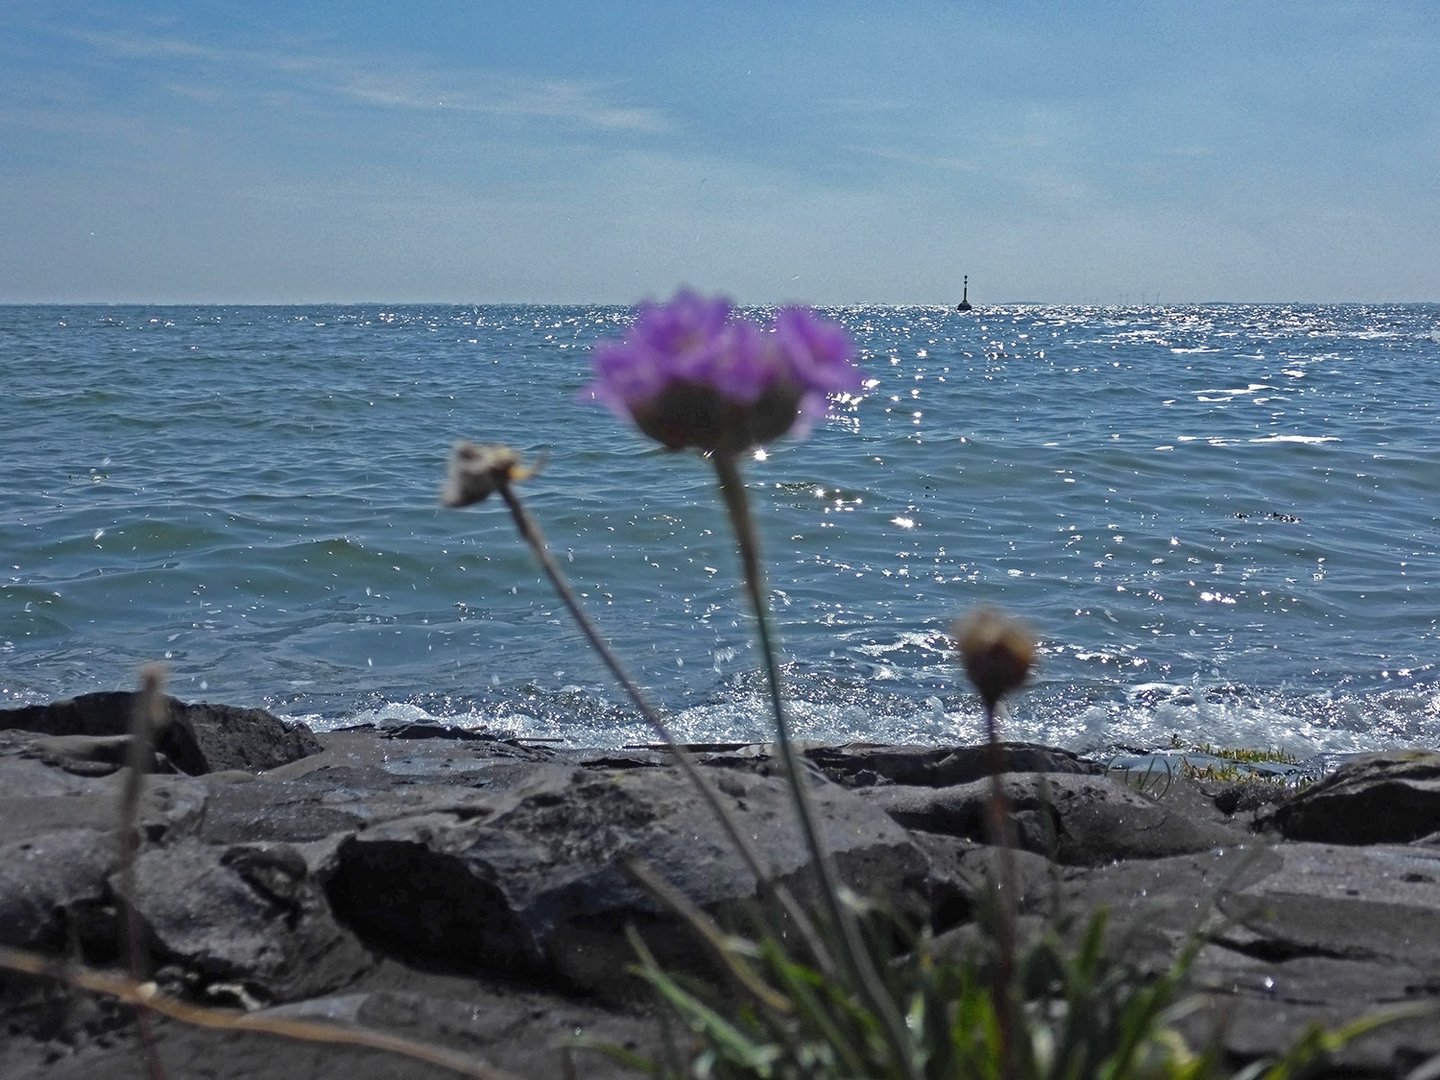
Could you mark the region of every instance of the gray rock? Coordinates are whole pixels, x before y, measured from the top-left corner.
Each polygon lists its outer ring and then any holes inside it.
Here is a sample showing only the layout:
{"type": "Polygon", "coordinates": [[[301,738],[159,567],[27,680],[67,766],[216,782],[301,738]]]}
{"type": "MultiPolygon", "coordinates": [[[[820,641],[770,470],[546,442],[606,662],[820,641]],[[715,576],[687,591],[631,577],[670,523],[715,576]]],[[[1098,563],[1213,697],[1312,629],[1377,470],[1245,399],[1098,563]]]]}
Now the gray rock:
{"type": "Polygon", "coordinates": [[[546,749],[536,749],[490,740],[403,739],[393,740],[363,733],[337,732],[318,735],[319,752],[271,770],[266,777],[300,780],[337,789],[347,787],[359,793],[436,786],[457,786],[495,789],[518,782],[543,765],[554,764],[577,765],[565,755],[546,749]]]}
{"type": "MultiPolygon", "coordinates": [[[[325,993],[352,980],[372,964],[361,945],[339,928],[303,854],[286,844],[208,845],[193,839],[141,853],[134,868],[134,895],[128,897],[146,932],[156,964],[178,966],[185,980],[180,989],[188,996],[235,1005],[285,1001],[325,993]]],[[[112,877],[111,888],[124,896],[123,883],[112,877]]]]}
{"type": "MultiPolygon", "coordinates": [[[[993,888],[1005,877],[1001,865],[1003,849],[955,837],[914,830],[911,837],[929,859],[926,893],[930,901],[930,927],[941,932],[972,921],[993,897],[993,888]]],[[[1022,914],[1048,912],[1057,889],[1059,868],[1042,856],[1024,850],[1011,851],[1017,887],[1016,908],[1022,914]]]]}
{"type": "Polygon", "coordinates": [[[569,766],[555,764],[557,755],[490,741],[433,739],[392,741],[366,733],[347,732],[322,734],[318,753],[259,775],[233,771],[206,776],[203,782],[217,795],[204,822],[203,835],[208,842],[235,843],[257,840],[303,843],[364,829],[392,819],[438,812],[470,813],[476,792],[505,792],[546,771],[568,773],[569,766]]]}
{"type": "MultiPolygon", "coordinates": [[[[280,1019],[352,1025],[437,1046],[516,1077],[550,1080],[572,1075],[589,1080],[634,1080],[637,1074],[596,1049],[579,1046],[581,1038],[658,1058],[664,1051],[664,1037],[652,1017],[513,983],[485,984],[472,979],[427,972],[384,961],[343,991],[261,1010],[260,1015],[280,1019]]],[[[337,1044],[316,1044],[249,1034],[225,1034],[152,1018],[157,1045],[168,1075],[179,1080],[397,1080],[454,1080],[455,1072],[396,1055],[337,1044]]],[[[67,1042],[18,1033],[0,1039],[0,1076],[68,1080],[144,1075],[133,1037],[133,1021],[125,1015],[122,1026],[67,1042]]]]}
{"type": "MultiPolygon", "coordinates": [[[[637,858],[693,902],[718,912],[735,911],[756,898],[756,884],[687,780],[672,770],[565,770],[556,768],[504,793],[474,793],[470,805],[390,821],[359,832],[341,845],[328,891],[337,911],[373,947],[468,969],[553,970],[590,989],[615,978],[633,956],[622,934],[627,923],[670,926],[670,941],[661,950],[678,956],[694,953],[694,943],[674,932],[669,912],[632,879],[625,862],[637,858]]],[[[925,859],[893,821],[828,783],[812,791],[825,840],[844,878],[898,907],[910,906],[925,876],[925,859]]],[[[794,820],[789,791],[777,780],[744,774],[722,775],[720,786],[744,832],[757,838],[773,872],[803,892],[811,863],[794,820]]]]}
{"type": "MultiPolygon", "coordinates": [[[[605,754],[527,746],[429,729],[323,734],[307,754],[263,769],[245,748],[188,760],[208,772],[148,778],[141,806],[135,898],[164,986],[195,999],[264,1006],[276,1014],[345,1020],[434,1042],[537,1079],[564,1075],[565,1049],[577,1030],[656,1054],[664,1036],[624,973],[634,959],[623,929],[633,923],[666,964],[704,974],[693,936],[625,872],[635,858],[724,922],[741,918],[755,902],[756,884],[663,749],[605,754]]],[[[1224,813],[1210,788],[1177,780],[1144,793],[1045,748],[1007,747],[1006,787],[1026,850],[1013,852],[1021,939],[1077,935],[1097,910],[1108,911],[1111,955],[1142,973],[1167,969],[1187,941],[1201,944],[1190,975],[1200,1006],[1182,1022],[1197,1047],[1226,1019],[1220,1043],[1238,1061],[1283,1050],[1313,1020],[1336,1026],[1390,1003],[1440,1001],[1440,845],[1424,843],[1430,755],[1357,764],[1266,814],[1272,832],[1256,837],[1250,812],[1224,813]],[[1377,818],[1403,844],[1325,845],[1292,841],[1285,829],[1336,828],[1358,816],[1377,818]]],[[[983,748],[807,747],[807,759],[839,783],[815,777],[812,792],[842,877],[941,933],[943,947],[963,952],[977,945],[976,916],[1000,877],[1001,853],[987,842],[989,750],[983,748]]],[[[72,730],[60,735],[0,729],[0,941],[106,965],[116,962],[116,832],[122,732],[72,730]]],[[[128,1010],[82,1005],[72,992],[0,974],[0,1075],[80,1078],[133,1067],[135,1038],[128,1010]]],[[[369,1051],[301,1046],[156,1022],[157,1040],[173,1076],[374,1078],[441,1074],[369,1051]]],[[[813,903],[814,876],[769,747],[713,748],[713,774],[746,831],[803,903],[813,903]]],[[[1396,1076],[1437,1047],[1435,1023],[1391,1027],[1343,1051],[1320,1075],[1396,1076]]],[[[577,1076],[625,1075],[604,1057],[578,1059],[577,1076]]]]}
{"type": "Polygon", "coordinates": [[[1343,764],[1335,772],[1285,801],[1263,819],[1263,824],[1289,839],[1344,844],[1405,843],[1440,834],[1440,753],[1429,751],[1397,751],[1362,757],[1343,764]]]}
{"type": "MultiPolygon", "coordinates": [[[[1203,1004],[1182,1026],[1197,1045],[1216,1037],[1239,1060],[1281,1053],[1312,1023],[1335,1029],[1386,1007],[1404,1003],[1440,1005],[1440,897],[1440,853],[1426,848],[1387,846],[1362,848],[1312,844],[1272,844],[1251,839],[1248,843],[1202,854],[1068,871],[1058,906],[1068,925],[1080,927],[1101,908],[1109,914],[1108,951],[1142,973],[1166,970],[1186,945],[1200,943],[1188,982],[1203,1004]]],[[[1440,1025],[1432,1020],[1385,1027],[1334,1056],[1333,1067],[1378,1076],[1401,1075],[1395,1065],[1440,1052],[1440,1025]]]]}
{"type": "MultiPolygon", "coordinates": [[[[76,774],[86,776],[102,776],[109,775],[128,763],[132,737],[127,735],[108,736],[62,735],[34,739],[23,750],[27,756],[38,757],[46,763],[76,774]]],[[[146,773],[175,773],[175,769],[164,755],[151,752],[139,765],[146,773]]]]}
{"type": "MultiPolygon", "coordinates": [[[[882,784],[946,787],[968,783],[989,776],[994,770],[995,753],[990,746],[918,747],[862,745],[848,745],[836,747],[818,746],[805,749],[805,757],[816,765],[831,779],[847,787],[861,787],[882,784]]],[[[1019,743],[1002,743],[999,749],[1002,771],[1008,773],[1100,773],[1101,767],[1065,750],[1019,743]]]]}
{"type": "MultiPolygon", "coordinates": [[[[82,926],[88,932],[94,930],[93,915],[104,907],[107,895],[102,882],[116,863],[113,839],[82,828],[67,828],[62,825],[18,836],[8,829],[0,840],[0,944],[49,952],[71,951],[82,926]]],[[[107,923],[107,934],[113,939],[113,923],[107,923]]]]}
{"type": "MultiPolygon", "coordinates": [[[[181,770],[192,775],[235,768],[257,771],[278,766],[318,751],[319,745],[304,726],[289,726],[263,710],[237,708],[223,705],[189,704],[166,697],[168,722],[156,736],[155,747],[181,770]]],[[[50,704],[0,710],[0,730],[20,730],[59,736],[123,736],[129,734],[135,694],[128,692],[100,692],[50,704]]]]}
{"type": "MultiPolygon", "coordinates": [[[[1103,775],[1059,774],[1008,774],[1002,779],[1021,847],[1063,863],[1092,865],[1122,859],[1148,859],[1204,850],[1237,842],[1243,836],[1236,829],[1199,818],[1129,788],[1103,775]]],[[[988,842],[992,784],[987,780],[938,789],[894,785],[861,789],[856,794],[885,811],[906,828],[988,842]]]]}
{"type": "MultiPolygon", "coordinates": [[[[114,930],[105,911],[110,899],[105,881],[118,861],[119,778],[82,778],[25,755],[23,745],[18,753],[0,754],[0,867],[0,942],[23,948],[83,950],[99,941],[102,956],[112,951],[114,930]]],[[[168,778],[152,780],[136,809],[139,834],[153,843],[193,831],[204,812],[204,793],[168,778]]]]}

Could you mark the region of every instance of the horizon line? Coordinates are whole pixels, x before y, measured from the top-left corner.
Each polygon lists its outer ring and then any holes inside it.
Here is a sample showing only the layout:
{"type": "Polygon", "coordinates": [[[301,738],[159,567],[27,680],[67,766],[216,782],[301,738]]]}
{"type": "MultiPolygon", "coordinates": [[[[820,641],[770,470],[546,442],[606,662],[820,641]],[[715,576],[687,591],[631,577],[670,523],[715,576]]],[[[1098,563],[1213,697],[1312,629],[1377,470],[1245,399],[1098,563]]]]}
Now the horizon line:
{"type": "MultiPolygon", "coordinates": [[[[0,299],[0,308],[36,307],[346,307],[391,306],[499,307],[506,306],[548,307],[634,307],[651,299],[630,301],[476,300],[400,300],[372,299],[352,300],[310,299],[274,301],[240,300],[18,300],[0,299]]],[[[1035,299],[1001,300],[974,305],[972,313],[989,309],[1015,307],[1148,308],[1224,306],[1283,306],[1287,305],[1324,306],[1420,306],[1440,303],[1433,299],[1291,299],[1252,300],[1227,299],[1143,301],[1055,301],[1035,299]]],[[[792,301],[734,301],[736,307],[779,307],[799,304],[819,308],[936,308],[956,310],[954,302],[918,301],[902,302],[878,301],[810,302],[792,301]]]]}

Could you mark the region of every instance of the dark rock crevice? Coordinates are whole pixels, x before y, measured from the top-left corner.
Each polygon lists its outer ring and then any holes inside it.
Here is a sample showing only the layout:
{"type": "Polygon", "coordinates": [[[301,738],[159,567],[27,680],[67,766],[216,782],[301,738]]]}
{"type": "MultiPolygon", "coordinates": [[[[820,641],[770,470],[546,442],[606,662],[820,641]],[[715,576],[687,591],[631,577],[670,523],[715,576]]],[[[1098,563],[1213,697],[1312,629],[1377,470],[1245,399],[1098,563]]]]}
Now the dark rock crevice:
{"type": "Polygon", "coordinates": [[[352,931],[370,950],[399,959],[419,961],[432,969],[462,973],[492,970],[536,970],[542,958],[506,905],[498,887],[482,878],[462,856],[434,853],[422,843],[400,840],[359,843],[353,838],[342,842],[336,854],[336,866],[325,884],[325,892],[338,920],[352,931]]]}

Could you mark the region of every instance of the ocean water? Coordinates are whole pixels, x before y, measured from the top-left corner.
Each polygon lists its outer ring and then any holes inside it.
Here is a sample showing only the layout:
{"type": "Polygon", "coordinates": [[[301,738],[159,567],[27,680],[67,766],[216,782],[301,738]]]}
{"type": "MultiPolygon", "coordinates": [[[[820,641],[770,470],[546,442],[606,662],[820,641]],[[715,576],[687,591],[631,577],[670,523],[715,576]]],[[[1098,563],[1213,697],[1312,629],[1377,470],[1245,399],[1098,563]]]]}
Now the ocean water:
{"type": "MultiPolygon", "coordinates": [[[[959,677],[945,632],[953,617],[978,604],[996,604],[1031,621],[1042,641],[1039,671],[1004,719],[1007,734],[1093,753],[1195,742],[1276,747],[1298,757],[1440,743],[1440,308],[1435,305],[1076,308],[1026,305],[957,313],[939,308],[854,307],[827,311],[854,334],[868,382],[807,439],[779,442],[744,467],[761,525],[792,713],[802,738],[926,743],[980,738],[979,709],[959,677]]],[[[324,728],[378,719],[426,719],[592,747],[653,741],[571,626],[497,501],[455,512],[437,504],[447,450],[456,437],[508,443],[545,466],[523,489],[559,560],[620,653],[687,740],[763,739],[770,730],[732,545],[705,461],[661,451],[577,394],[588,378],[589,344],[628,325],[626,308],[358,306],[297,307],[0,307],[0,366],[7,414],[0,436],[0,704],[15,705],[134,685],[140,664],[163,660],[177,697],[259,706],[324,728]]]]}

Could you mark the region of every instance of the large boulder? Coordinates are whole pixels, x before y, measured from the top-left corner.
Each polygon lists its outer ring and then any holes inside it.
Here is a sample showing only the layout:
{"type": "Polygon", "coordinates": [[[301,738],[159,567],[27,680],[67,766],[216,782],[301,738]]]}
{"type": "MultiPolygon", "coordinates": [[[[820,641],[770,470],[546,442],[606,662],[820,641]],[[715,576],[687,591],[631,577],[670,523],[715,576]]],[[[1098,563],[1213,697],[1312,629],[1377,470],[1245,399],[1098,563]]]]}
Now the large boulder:
{"type": "MultiPolygon", "coordinates": [[[[264,710],[209,704],[187,704],[167,695],[164,699],[167,722],[155,736],[155,748],[180,770],[192,775],[231,769],[258,771],[282,765],[319,751],[320,745],[304,725],[288,725],[264,710]]],[[[130,733],[136,694],[126,691],[92,693],[48,704],[0,710],[0,730],[20,730],[58,736],[126,736],[130,733]]]]}
{"type": "Polygon", "coordinates": [[[1263,818],[1261,823],[1289,839],[1341,844],[1405,843],[1430,839],[1440,841],[1440,753],[1429,751],[1394,751],[1357,758],[1340,766],[1334,773],[1294,795],[1263,818]]]}
{"type": "MultiPolygon", "coordinates": [[[[340,845],[328,893],[338,913],[374,948],[469,970],[550,971],[588,988],[605,988],[634,958],[624,933],[627,923],[654,928],[655,948],[675,960],[693,956],[695,947],[665,907],[636,882],[626,864],[637,859],[688,899],[722,916],[734,915],[757,898],[757,884],[688,780],[673,770],[583,770],[554,767],[503,793],[473,792],[470,804],[385,822],[356,833],[340,845]]],[[[926,858],[893,821],[834,785],[819,783],[811,789],[824,839],[844,879],[898,908],[912,908],[925,880],[926,858]]],[[[780,780],[743,773],[721,773],[716,782],[742,833],[754,839],[772,873],[802,894],[813,891],[812,863],[795,820],[790,793],[780,780]]]]}
{"type": "Polygon", "coordinates": [[[206,842],[227,844],[254,841],[301,843],[343,836],[393,818],[448,811],[464,813],[477,791],[502,792],[551,767],[553,753],[519,748],[492,740],[405,739],[394,741],[373,732],[350,732],[320,734],[318,753],[258,775],[234,771],[206,776],[203,781],[214,796],[201,833],[206,842]]]}

